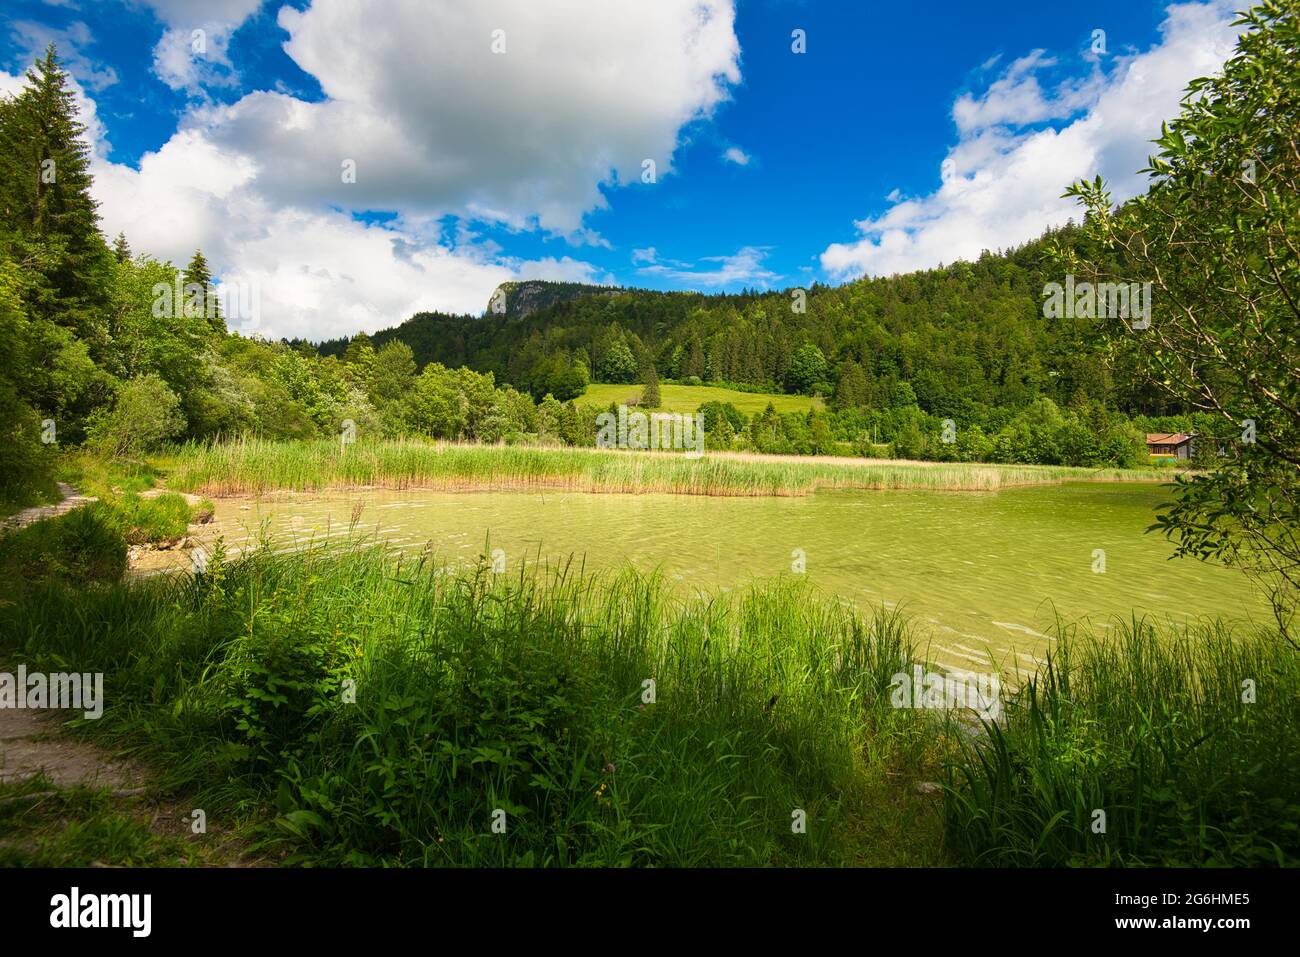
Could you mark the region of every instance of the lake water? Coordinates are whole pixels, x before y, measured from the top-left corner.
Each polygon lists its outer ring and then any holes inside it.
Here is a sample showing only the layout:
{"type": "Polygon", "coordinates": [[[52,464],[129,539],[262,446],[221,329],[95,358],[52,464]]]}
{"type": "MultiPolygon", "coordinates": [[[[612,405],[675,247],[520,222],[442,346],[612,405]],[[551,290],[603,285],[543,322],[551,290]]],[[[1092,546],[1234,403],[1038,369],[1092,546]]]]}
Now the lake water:
{"type": "Polygon", "coordinates": [[[1104,629],[1135,611],[1178,622],[1200,616],[1267,623],[1267,608],[1240,573],[1186,559],[1168,560],[1173,548],[1161,535],[1145,533],[1166,493],[1156,486],[1082,483],[981,493],[913,491],[822,491],[805,497],[767,498],[509,492],[353,491],[220,500],[204,539],[222,535],[229,550],[236,551],[265,532],[278,547],[347,536],[355,507],[361,509],[354,533],[376,536],[402,549],[419,549],[431,541],[439,557],[451,562],[473,562],[486,548],[503,550],[508,572],[525,559],[577,556],[596,568],[631,562],[643,569],[657,568],[683,589],[729,589],[753,580],[803,572],[822,590],[855,603],[900,606],[920,623],[935,660],[957,667],[980,668],[992,653],[1002,667],[1031,667],[1048,650],[1054,613],[1104,629]]]}

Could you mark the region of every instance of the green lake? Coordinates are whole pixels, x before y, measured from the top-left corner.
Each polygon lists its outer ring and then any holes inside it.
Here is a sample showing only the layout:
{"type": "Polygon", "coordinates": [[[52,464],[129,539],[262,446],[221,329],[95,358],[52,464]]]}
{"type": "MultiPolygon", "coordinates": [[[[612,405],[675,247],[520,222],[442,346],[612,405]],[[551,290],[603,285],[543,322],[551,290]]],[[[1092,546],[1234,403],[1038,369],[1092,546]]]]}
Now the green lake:
{"type": "Polygon", "coordinates": [[[266,534],[278,549],[351,535],[381,538],[404,550],[433,545],[436,555],[451,563],[472,562],[487,549],[501,549],[507,571],[518,571],[518,561],[573,556],[601,569],[627,562],[660,572],[686,590],[726,589],[779,575],[805,574],[818,588],[854,603],[899,606],[917,621],[935,661],[975,669],[994,655],[1002,667],[1032,667],[1050,646],[1054,615],[1103,629],[1134,613],[1181,622],[1204,616],[1268,624],[1268,608],[1239,572],[1184,559],[1169,560],[1173,548],[1161,535],[1145,533],[1166,493],[1159,486],[1079,483],[1014,489],[988,493],[913,491],[822,491],[805,497],[771,498],[516,492],[352,491],[219,500],[204,541],[220,534],[231,552],[266,534]]]}

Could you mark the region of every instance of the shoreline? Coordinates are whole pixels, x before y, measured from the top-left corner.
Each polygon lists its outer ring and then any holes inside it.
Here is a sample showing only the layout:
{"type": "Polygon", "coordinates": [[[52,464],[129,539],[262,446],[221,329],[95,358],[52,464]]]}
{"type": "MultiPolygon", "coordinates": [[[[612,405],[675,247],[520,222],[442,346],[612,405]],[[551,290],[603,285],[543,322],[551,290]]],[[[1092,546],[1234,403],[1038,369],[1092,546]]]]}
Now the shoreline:
{"type": "Polygon", "coordinates": [[[788,456],[712,451],[697,459],[667,452],[584,448],[380,441],[341,447],[332,441],[269,442],[255,439],[215,445],[183,447],[163,459],[168,489],[224,498],[280,492],[361,491],[365,490],[492,491],[554,490],[598,494],[639,494],[652,493],[738,497],[801,497],[822,488],[980,492],[1072,482],[1166,484],[1171,474],[1154,470],[1060,466],[931,462],[819,456],[788,456]]]}

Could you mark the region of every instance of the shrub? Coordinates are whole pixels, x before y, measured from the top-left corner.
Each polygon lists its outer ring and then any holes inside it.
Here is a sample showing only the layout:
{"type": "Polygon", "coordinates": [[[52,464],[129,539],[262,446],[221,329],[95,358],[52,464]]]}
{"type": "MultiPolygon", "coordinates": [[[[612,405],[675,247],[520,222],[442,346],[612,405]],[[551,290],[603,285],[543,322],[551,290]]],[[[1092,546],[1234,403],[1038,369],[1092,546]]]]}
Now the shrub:
{"type": "Polygon", "coordinates": [[[182,433],[187,425],[180,408],[180,400],[161,378],[153,374],[129,380],[120,390],[111,411],[99,410],[91,417],[88,427],[88,439],[91,446],[109,457],[137,456],[182,433]]]}
{"type": "Polygon", "coordinates": [[[116,503],[116,518],[129,544],[136,545],[180,539],[185,535],[193,512],[183,496],[175,493],[166,493],[155,498],[145,499],[133,494],[126,495],[116,503]]]}
{"type": "Polygon", "coordinates": [[[117,581],[127,566],[127,542],[118,516],[111,507],[103,503],[92,503],[56,517],[45,519],[5,534],[0,540],[0,569],[6,582],[38,582],[59,576],[78,583],[117,581]]]}

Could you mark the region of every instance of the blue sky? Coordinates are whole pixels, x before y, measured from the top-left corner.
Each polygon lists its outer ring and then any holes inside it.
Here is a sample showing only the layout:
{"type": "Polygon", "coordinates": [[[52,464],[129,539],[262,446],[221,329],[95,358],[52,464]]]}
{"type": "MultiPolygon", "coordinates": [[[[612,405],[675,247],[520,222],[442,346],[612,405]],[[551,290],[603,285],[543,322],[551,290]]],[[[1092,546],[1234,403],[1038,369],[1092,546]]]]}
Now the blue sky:
{"type": "Polygon", "coordinates": [[[12,90],[33,50],[54,39],[80,87],[95,146],[97,183],[106,232],[125,231],[136,252],[179,261],[201,245],[225,281],[257,285],[262,308],[251,331],[318,338],[395,324],[418,308],[479,312],[503,279],[541,277],[676,289],[783,288],[931,266],[1024,241],[1071,214],[1060,194],[1071,179],[1103,173],[1123,196],[1142,188],[1137,172],[1188,79],[1216,69],[1232,49],[1231,4],[1094,0],[1088,4],[804,2],[783,0],[612,2],[608,0],[395,0],[367,7],[341,0],[260,3],[256,0],[7,0],[0,41],[0,90],[12,90]],[[791,50],[794,30],[805,31],[806,53],[791,50]],[[646,158],[656,161],[655,182],[641,182],[646,158]],[[351,160],[356,182],[341,181],[351,160]]]}

